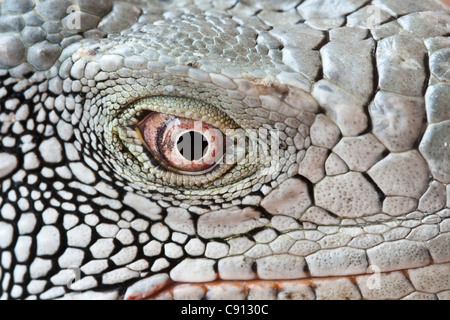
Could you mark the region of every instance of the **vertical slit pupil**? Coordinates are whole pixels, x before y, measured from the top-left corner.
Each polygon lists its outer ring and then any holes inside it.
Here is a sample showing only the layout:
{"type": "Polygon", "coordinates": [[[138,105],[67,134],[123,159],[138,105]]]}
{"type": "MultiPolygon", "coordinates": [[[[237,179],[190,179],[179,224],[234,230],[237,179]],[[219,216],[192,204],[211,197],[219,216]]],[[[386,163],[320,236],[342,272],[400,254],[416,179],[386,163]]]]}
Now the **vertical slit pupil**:
{"type": "Polygon", "coordinates": [[[197,161],[203,158],[206,154],[207,149],[209,144],[205,137],[201,133],[193,131],[190,131],[181,136],[177,142],[177,146],[178,150],[183,157],[190,161],[197,161]]]}

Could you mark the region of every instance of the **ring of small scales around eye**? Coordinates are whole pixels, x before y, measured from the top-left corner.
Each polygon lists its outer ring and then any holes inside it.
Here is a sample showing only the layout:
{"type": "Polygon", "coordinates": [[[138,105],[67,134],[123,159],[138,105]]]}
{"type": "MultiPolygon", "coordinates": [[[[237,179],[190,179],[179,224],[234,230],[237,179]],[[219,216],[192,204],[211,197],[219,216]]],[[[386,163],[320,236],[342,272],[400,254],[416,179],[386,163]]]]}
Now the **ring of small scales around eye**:
{"type": "Polygon", "coordinates": [[[150,187],[161,185],[180,188],[184,186],[189,194],[194,189],[206,196],[212,191],[206,187],[221,190],[222,183],[218,178],[228,174],[228,179],[248,179],[259,170],[270,165],[267,142],[253,136],[244,130],[230,117],[219,109],[207,103],[190,98],[163,96],[154,96],[137,100],[127,105],[119,107],[116,112],[105,121],[104,128],[106,144],[111,153],[115,154],[117,170],[126,172],[134,181],[141,182],[150,187]],[[260,152],[264,156],[256,157],[256,152],[260,152]],[[192,148],[197,155],[192,156],[192,148]],[[197,134],[198,146],[195,140],[197,134]],[[195,138],[191,142],[191,135],[195,138]]]}

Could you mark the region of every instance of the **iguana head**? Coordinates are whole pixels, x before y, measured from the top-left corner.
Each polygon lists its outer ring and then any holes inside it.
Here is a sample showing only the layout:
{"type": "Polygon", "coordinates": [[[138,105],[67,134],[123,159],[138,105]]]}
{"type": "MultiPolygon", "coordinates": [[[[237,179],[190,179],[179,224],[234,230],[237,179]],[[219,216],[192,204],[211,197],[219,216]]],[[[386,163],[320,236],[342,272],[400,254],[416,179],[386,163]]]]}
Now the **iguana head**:
{"type": "Polygon", "coordinates": [[[162,298],[324,299],[348,298],[355,299],[448,298],[450,287],[450,147],[449,77],[450,45],[450,17],[448,8],[438,1],[345,0],[257,2],[224,1],[183,7],[178,2],[134,1],[0,0],[0,179],[0,273],[2,298],[122,298],[129,299],[162,298]]]}

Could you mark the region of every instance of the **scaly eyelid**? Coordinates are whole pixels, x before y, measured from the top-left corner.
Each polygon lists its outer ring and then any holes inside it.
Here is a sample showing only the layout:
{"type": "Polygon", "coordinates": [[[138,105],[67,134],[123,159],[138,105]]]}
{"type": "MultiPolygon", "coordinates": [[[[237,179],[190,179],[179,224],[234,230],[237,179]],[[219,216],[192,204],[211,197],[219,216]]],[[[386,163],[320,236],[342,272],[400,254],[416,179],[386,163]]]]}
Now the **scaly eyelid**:
{"type": "Polygon", "coordinates": [[[119,123],[122,125],[130,125],[135,126],[138,121],[142,121],[142,114],[151,112],[151,111],[169,115],[170,116],[189,119],[197,121],[201,121],[217,128],[222,131],[238,129],[241,127],[224,112],[215,107],[208,104],[208,103],[190,98],[160,96],[156,96],[136,101],[124,109],[122,113],[119,116],[119,123]]]}

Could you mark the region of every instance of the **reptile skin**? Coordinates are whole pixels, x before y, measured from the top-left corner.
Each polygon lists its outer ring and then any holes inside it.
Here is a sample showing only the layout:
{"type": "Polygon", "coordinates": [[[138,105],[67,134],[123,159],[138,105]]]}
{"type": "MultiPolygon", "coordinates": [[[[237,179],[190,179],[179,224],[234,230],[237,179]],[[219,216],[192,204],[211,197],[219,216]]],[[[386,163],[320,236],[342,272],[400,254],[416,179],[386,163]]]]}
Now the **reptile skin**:
{"type": "Polygon", "coordinates": [[[5,299],[390,299],[450,299],[450,11],[444,3],[431,0],[264,0],[115,1],[111,0],[0,0],[0,298],[5,299]],[[159,112],[196,119],[216,117],[220,123],[233,123],[248,133],[266,131],[278,141],[262,156],[250,158],[210,177],[184,177],[157,166],[124,122],[152,97],[168,97],[168,101],[189,102],[188,109],[164,108],[156,101],[159,112]]]}

